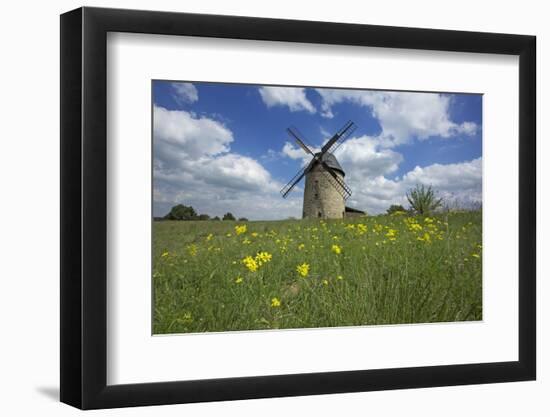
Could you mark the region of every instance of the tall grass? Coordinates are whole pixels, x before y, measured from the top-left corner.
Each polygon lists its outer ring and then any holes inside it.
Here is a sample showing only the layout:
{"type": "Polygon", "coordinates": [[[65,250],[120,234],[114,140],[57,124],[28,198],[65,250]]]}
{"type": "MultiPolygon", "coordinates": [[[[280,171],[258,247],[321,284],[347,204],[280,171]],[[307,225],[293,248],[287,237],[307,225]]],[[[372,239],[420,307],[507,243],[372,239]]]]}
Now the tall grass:
{"type": "Polygon", "coordinates": [[[403,215],[369,217],[342,221],[281,221],[273,222],[171,221],[155,222],[153,240],[154,334],[170,333],[343,326],[481,320],[482,313],[481,212],[443,214],[431,217],[410,217],[403,215]]]}

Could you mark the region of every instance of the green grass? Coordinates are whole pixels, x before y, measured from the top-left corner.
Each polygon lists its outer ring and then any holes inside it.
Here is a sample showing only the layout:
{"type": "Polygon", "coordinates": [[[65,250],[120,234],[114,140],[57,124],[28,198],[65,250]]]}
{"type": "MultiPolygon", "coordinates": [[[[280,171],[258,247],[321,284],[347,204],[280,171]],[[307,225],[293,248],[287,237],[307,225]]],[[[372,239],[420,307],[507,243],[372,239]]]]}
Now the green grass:
{"type": "Polygon", "coordinates": [[[482,320],[481,211],[437,215],[430,218],[400,215],[367,217],[342,221],[297,221],[249,222],[211,221],[166,221],[154,223],[153,238],[154,334],[173,333],[390,324],[482,320]],[[259,252],[267,252],[272,258],[251,272],[242,261],[246,256],[256,257],[259,252]],[[308,276],[298,274],[297,265],[309,264],[308,276]],[[246,232],[236,235],[235,226],[246,225],[246,232]]]}

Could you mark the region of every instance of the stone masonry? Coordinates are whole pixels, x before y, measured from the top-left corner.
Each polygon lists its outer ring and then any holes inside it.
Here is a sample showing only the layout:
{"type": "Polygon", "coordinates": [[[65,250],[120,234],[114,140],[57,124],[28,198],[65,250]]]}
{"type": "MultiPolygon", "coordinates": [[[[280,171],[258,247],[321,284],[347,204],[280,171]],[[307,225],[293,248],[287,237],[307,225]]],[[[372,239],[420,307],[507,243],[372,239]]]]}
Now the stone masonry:
{"type": "MultiPolygon", "coordinates": [[[[331,182],[332,177],[318,163],[306,174],[303,207],[303,218],[307,218],[340,219],[344,217],[345,209],[345,202],[343,197],[331,182]]],[[[335,172],[343,182],[343,176],[337,169],[335,172]]]]}

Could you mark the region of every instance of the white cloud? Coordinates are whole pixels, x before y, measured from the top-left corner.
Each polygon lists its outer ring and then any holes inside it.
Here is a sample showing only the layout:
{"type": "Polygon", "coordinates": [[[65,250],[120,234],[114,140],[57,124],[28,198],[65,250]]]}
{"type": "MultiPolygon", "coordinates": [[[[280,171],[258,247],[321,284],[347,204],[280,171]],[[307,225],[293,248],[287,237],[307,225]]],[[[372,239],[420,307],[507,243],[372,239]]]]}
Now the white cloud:
{"type": "Polygon", "coordinates": [[[369,108],[373,117],[377,119],[382,129],[380,136],[381,144],[387,147],[408,143],[416,139],[423,140],[433,136],[448,138],[459,134],[474,135],[477,130],[477,125],[472,122],[456,123],[451,120],[449,115],[450,97],[443,94],[407,92],[392,92],[326,89],[316,89],[322,98],[321,114],[326,117],[333,117],[333,106],[345,101],[369,108]]]}
{"type": "Polygon", "coordinates": [[[190,113],[185,111],[168,110],[162,107],[155,106],[154,110],[153,125],[155,144],[163,144],[162,149],[172,154],[161,155],[169,159],[178,158],[196,158],[203,155],[215,155],[229,151],[229,145],[233,140],[233,133],[220,122],[204,117],[197,117],[190,113]]]}
{"type": "Polygon", "coordinates": [[[179,83],[172,83],[171,85],[174,91],[173,97],[179,104],[192,103],[198,101],[198,92],[195,86],[191,83],[177,82],[179,83]]]}
{"type": "MultiPolygon", "coordinates": [[[[367,136],[349,138],[335,151],[335,155],[342,166],[348,177],[353,173],[352,177],[360,181],[364,178],[373,177],[389,174],[396,171],[403,159],[401,154],[389,149],[381,149],[378,139],[367,136]]],[[[287,141],[282,149],[281,154],[282,155],[295,160],[301,160],[302,166],[310,162],[313,156],[307,154],[300,148],[287,141]]],[[[312,148],[312,152],[319,152],[321,148],[312,148]]]]}
{"type": "Polygon", "coordinates": [[[270,108],[276,106],[287,106],[291,112],[302,111],[306,111],[310,113],[315,113],[316,110],[312,103],[307,99],[304,88],[286,87],[260,87],[259,92],[263,102],[270,108]]]}
{"type": "Polygon", "coordinates": [[[417,184],[431,185],[436,189],[440,190],[450,196],[457,193],[462,195],[466,192],[479,200],[481,197],[482,160],[479,158],[468,162],[449,164],[435,164],[422,168],[418,166],[403,176],[403,182],[409,186],[417,184]]]}
{"type": "Polygon", "coordinates": [[[345,171],[353,172],[355,176],[363,178],[389,174],[396,171],[403,159],[400,153],[387,149],[381,149],[378,139],[367,136],[361,136],[348,139],[342,143],[340,147],[336,150],[335,155],[345,171]]]}
{"type": "Polygon", "coordinates": [[[471,122],[463,122],[463,123],[457,126],[456,129],[457,133],[461,133],[470,136],[474,135],[477,131],[478,127],[475,123],[471,122]]]}
{"type": "Polygon", "coordinates": [[[371,177],[363,177],[361,173],[356,171],[352,168],[346,178],[353,192],[352,197],[349,201],[349,205],[365,209],[371,214],[383,212],[392,204],[401,204],[407,208],[406,192],[418,184],[421,185],[432,186],[439,196],[443,198],[445,203],[450,204],[459,203],[462,207],[482,202],[482,159],[478,158],[471,161],[451,164],[434,164],[424,167],[416,167],[401,177],[393,180],[388,179],[382,175],[371,177]]]}
{"type": "Polygon", "coordinates": [[[233,133],[220,122],[204,117],[199,117],[184,111],[171,111],[161,107],[154,106],[154,215],[159,216],[166,214],[172,206],[179,203],[191,205],[200,213],[220,216],[229,211],[239,217],[243,216],[252,219],[273,219],[293,216],[298,217],[301,213],[301,196],[295,195],[284,201],[278,193],[282,185],[273,179],[268,171],[255,159],[231,151],[230,146],[233,141],[233,133]]]}

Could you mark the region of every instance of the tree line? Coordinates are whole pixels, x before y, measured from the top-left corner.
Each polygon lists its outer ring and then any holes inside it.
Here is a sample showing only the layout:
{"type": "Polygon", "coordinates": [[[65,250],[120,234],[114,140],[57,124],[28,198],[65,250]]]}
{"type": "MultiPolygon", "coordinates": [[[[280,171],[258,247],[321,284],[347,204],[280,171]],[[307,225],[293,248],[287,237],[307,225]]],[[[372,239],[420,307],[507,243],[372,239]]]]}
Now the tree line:
{"type": "MultiPolygon", "coordinates": [[[[187,206],[182,204],[179,204],[172,207],[169,213],[162,217],[156,217],[155,220],[179,220],[183,221],[200,220],[206,221],[208,220],[221,221],[219,220],[228,221],[235,221],[237,218],[230,212],[225,213],[221,218],[218,216],[211,217],[207,214],[198,214],[195,209],[191,206],[187,206]]],[[[241,221],[248,221],[248,219],[244,217],[241,217],[237,220],[241,221]]]]}

